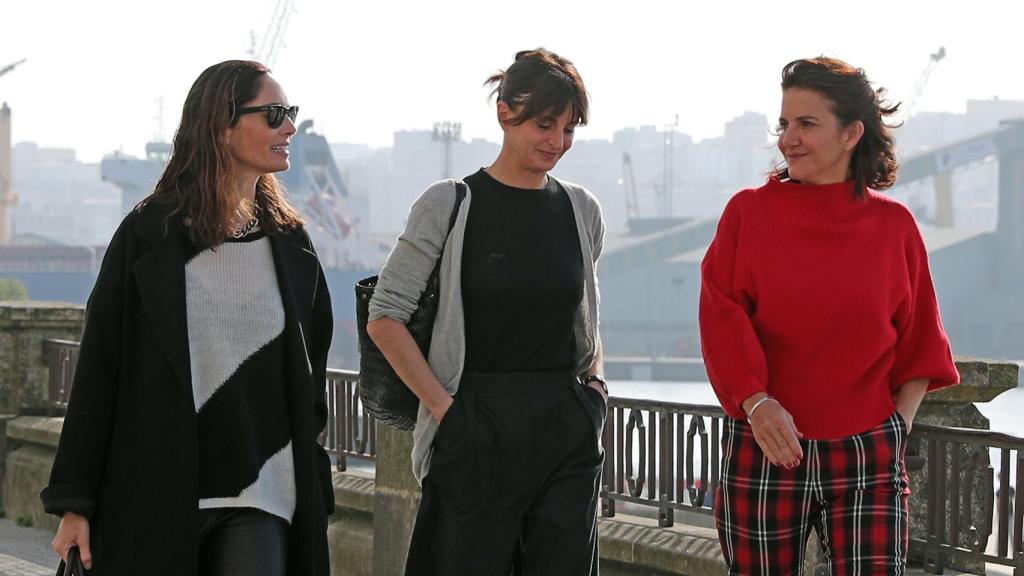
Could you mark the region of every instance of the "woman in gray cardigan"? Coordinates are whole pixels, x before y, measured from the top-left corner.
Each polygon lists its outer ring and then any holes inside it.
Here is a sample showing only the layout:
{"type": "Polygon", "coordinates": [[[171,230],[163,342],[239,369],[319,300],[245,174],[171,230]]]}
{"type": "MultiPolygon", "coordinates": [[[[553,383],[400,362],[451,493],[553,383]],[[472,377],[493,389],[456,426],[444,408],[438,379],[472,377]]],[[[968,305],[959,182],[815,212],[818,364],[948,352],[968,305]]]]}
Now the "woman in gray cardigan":
{"type": "Polygon", "coordinates": [[[543,49],[519,52],[512,66],[488,79],[497,97],[497,117],[504,134],[502,150],[493,164],[465,178],[468,190],[449,236],[448,223],[456,202],[455,181],[438,182],[427,189],[412,207],[407,226],[380,275],[370,308],[368,333],[421,402],[412,455],[413,471],[424,489],[407,561],[406,575],[504,575],[514,568],[529,574],[597,575],[596,511],[603,452],[600,443],[607,405],[598,328],[598,292],[595,267],[602,248],[604,225],[597,200],[584,188],[547,175],[572,144],[574,129],[588,120],[588,100],[584,84],[571,62],[543,49]],[[428,359],[423,356],[405,326],[439,257],[441,261],[441,296],[428,359]]]}

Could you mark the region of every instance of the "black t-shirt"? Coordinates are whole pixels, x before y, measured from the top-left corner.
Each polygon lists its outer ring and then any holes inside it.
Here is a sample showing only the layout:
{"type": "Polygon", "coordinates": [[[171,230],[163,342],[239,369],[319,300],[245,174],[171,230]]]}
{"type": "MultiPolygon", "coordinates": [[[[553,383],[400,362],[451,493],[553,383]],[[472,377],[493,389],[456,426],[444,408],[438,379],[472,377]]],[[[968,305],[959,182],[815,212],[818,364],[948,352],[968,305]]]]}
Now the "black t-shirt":
{"type": "Polygon", "coordinates": [[[520,189],[501,184],[482,169],[465,179],[472,192],[462,256],[462,286],[466,333],[466,352],[465,371],[489,373],[573,369],[575,365],[574,318],[583,296],[583,270],[582,253],[572,205],[566,191],[551,178],[544,189],[520,189]]]}

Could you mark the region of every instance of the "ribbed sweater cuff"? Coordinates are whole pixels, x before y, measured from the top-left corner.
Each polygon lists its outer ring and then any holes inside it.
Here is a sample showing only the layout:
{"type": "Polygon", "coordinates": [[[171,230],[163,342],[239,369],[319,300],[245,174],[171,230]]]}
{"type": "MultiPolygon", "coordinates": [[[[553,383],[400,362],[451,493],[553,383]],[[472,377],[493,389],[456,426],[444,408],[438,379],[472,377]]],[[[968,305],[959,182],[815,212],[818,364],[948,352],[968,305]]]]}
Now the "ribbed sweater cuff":
{"type": "Polygon", "coordinates": [[[748,398],[758,393],[766,393],[766,387],[756,376],[749,374],[743,378],[738,380],[730,385],[728,392],[732,402],[732,406],[723,406],[728,415],[736,419],[746,420],[747,415],[742,408],[742,403],[748,398]]]}

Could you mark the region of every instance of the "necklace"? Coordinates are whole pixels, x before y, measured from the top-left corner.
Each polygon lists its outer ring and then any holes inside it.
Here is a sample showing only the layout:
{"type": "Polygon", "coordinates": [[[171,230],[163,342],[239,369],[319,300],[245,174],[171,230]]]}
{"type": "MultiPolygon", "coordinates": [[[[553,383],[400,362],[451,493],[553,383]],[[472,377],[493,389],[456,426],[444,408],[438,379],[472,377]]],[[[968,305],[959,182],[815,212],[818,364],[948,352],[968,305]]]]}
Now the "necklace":
{"type": "Polygon", "coordinates": [[[258,218],[255,216],[251,219],[240,229],[231,234],[231,237],[235,239],[241,239],[249,234],[258,226],[259,222],[258,218]]]}

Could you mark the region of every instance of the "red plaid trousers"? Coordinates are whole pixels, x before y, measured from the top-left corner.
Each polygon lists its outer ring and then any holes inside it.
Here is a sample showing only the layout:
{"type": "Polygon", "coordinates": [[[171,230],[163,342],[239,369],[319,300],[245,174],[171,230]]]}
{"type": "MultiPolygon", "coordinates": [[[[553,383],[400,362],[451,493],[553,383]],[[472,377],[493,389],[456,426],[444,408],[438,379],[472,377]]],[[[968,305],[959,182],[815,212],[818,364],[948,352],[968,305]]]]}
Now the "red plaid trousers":
{"type": "Polygon", "coordinates": [[[722,477],[716,493],[715,516],[723,552],[731,575],[758,576],[801,574],[806,541],[812,526],[818,532],[832,575],[901,575],[905,572],[908,538],[908,497],[910,492],[904,462],[908,426],[896,412],[877,426],[859,434],[833,440],[801,440],[804,457],[795,469],[787,470],[771,464],[758,446],[748,423],[727,417],[722,442],[723,456],[722,477]]]}

